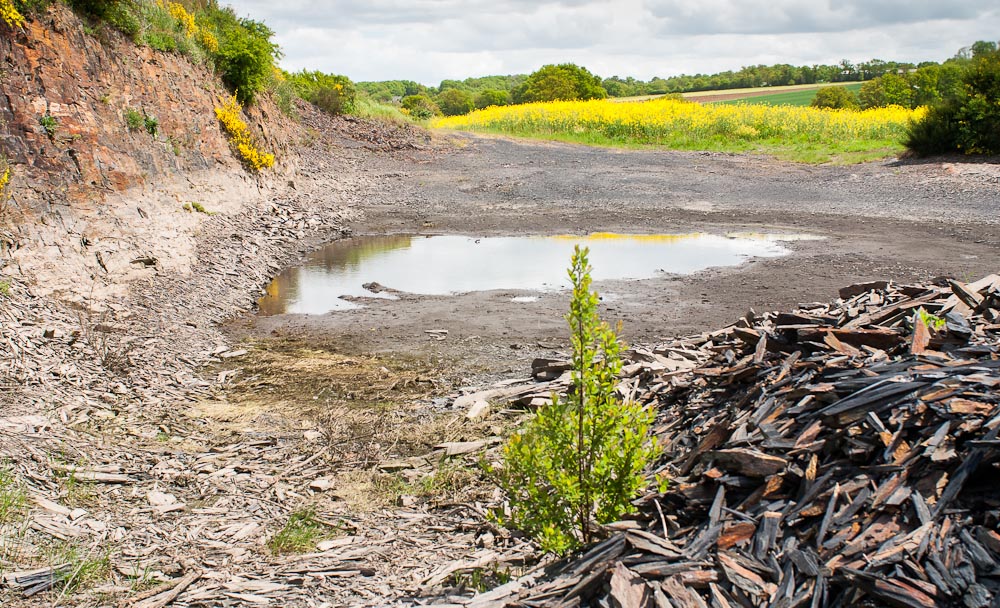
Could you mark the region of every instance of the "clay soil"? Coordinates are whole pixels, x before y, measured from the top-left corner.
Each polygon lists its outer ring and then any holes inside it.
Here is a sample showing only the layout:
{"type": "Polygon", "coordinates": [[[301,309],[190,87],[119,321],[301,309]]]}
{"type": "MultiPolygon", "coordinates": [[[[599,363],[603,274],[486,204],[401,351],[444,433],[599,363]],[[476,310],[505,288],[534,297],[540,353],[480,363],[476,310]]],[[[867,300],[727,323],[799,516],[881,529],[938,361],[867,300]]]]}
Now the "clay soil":
{"type": "MultiPolygon", "coordinates": [[[[608,295],[603,316],[623,322],[623,339],[644,344],[724,326],[750,310],[788,309],[800,303],[835,299],[839,287],[870,280],[916,281],[946,275],[968,280],[996,271],[1000,255],[1000,165],[948,159],[925,162],[893,160],[852,166],[805,166],[751,156],[659,151],[629,151],[450,134],[429,151],[371,158],[368,169],[381,190],[361,203],[361,219],[352,225],[355,234],[458,234],[475,236],[584,233],[600,231],[631,233],[745,232],[817,236],[823,239],[791,241],[791,256],[753,261],[735,268],[712,269],[689,276],[663,276],[650,280],[597,283],[595,288],[608,295]]],[[[403,296],[399,301],[371,300],[363,309],[318,315],[246,316],[228,327],[234,338],[279,336],[325,346],[340,353],[395,355],[423,358],[459,371],[470,379],[525,374],[533,357],[566,348],[563,315],[569,299],[566,294],[544,294],[534,303],[510,302],[519,292],[498,291],[450,296],[403,296]],[[425,331],[447,329],[447,339],[437,341],[425,331]]]]}

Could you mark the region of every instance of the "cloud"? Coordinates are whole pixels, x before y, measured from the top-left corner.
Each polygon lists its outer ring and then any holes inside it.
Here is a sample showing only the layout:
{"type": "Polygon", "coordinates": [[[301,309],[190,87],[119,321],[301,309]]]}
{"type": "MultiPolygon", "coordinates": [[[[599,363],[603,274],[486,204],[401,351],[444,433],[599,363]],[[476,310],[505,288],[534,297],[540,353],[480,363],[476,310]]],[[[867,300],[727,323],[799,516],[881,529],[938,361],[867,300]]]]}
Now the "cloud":
{"type": "Polygon", "coordinates": [[[334,0],[329,2],[238,0],[232,3],[238,14],[267,22],[286,55],[281,64],[290,70],[313,69],[344,74],[356,80],[410,79],[434,86],[442,80],[494,74],[527,73],[547,63],[575,62],[598,74],[646,78],[684,73],[708,73],[761,63],[835,63],[844,58],[857,62],[873,58],[904,61],[943,60],[978,39],[996,39],[1000,30],[1000,13],[993,0],[872,0],[576,0],[545,2],[530,0],[334,0]]]}
{"type": "Polygon", "coordinates": [[[650,12],[659,22],[659,32],[666,34],[694,35],[739,33],[744,34],[763,34],[841,32],[885,26],[940,20],[962,20],[976,18],[990,5],[980,0],[952,0],[948,3],[937,0],[885,0],[878,2],[851,0],[804,2],[800,0],[754,0],[737,2],[732,0],[700,0],[696,3],[685,0],[648,0],[647,5],[650,12]]]}

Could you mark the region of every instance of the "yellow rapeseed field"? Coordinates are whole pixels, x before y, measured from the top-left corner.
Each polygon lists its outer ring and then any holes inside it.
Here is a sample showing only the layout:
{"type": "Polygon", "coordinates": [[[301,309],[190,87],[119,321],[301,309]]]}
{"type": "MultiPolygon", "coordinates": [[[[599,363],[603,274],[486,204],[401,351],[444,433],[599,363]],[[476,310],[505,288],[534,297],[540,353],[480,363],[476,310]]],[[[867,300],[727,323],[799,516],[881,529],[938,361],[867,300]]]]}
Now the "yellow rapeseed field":
{"type": "Polygon", "coordinates": [[[547,137],[600,144],[639,145],[657,145],[680,149],[741,150],[768,150],[797,147],[814,149],[828,145],[831,152],[899,148],[899,142],[910,120],[921,117],[926,109],[911,110],[895,106],[862,111],[821,109],[789,106],[701,104],[670,98],[663,98],[644,102],[620,103],[604,100],[536,103],[512,106],[492,107],[466,115],[437,119],[432,126],[449,129],[482,131],[524,136],[547,137]]]}

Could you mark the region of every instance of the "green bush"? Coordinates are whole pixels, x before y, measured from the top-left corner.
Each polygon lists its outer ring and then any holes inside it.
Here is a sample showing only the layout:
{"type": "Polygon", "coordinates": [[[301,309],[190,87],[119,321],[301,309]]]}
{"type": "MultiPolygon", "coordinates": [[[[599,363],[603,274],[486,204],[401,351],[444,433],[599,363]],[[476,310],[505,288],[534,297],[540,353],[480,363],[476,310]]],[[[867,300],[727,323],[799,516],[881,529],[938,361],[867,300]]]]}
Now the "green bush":
{"type": "Polygon", "coordinates": [[[39,123],[42,127],[50,139],[54,137],[58,127],[58,120],[54,117],[47,113],[39,118],[39,123]]]}
{"type": "Polygon", "coordinates": [[[127,108],[125,111],[126,126],[131,133],[139,130],[144,127],[144,120],[143,115],[140,111],[133,108],[127,108]]]}
{"type": "Polygon", "coordinates": [[[502,453],[502,466],[487,468],[509,499],[510,515],[500,520],[533,535],[545,551],[564,553],[591,542],[596,532],[591,522],[608,523],[633,510],[632,501],[645,484],[643,471],[659,453],[659,445],[648,435],[654,415],[651,409],[631,401],[623,401],[616,393],[617,376],[621,368],[620,347],[616,333],[597,316],[598,294],[592,291],[588,251],[577,246],[573,255],[569,275],[573,288],[568,321],[571,335],[573,379],[569,395],[563,400],[554,395],[552,404],[540,408],[535,416],[505,444],[502,453]]]}
{"type": "Polygon", "coordinates": [[[146,115],[143,120],[143,125],[147,133],[155,138],[158,132],[158,125],[159,127],[158,119],[154,116],[146,115]]]}
{"type": "Polygon", "coordinates": [[[425,94],[418,94],[405,97],[401,101],[401,107],[412,117],[421,120],[427,119],[441,115],[441,111],[433,100],[425,94]]]}
{"type": "Polygon", "coordinates": [[[463,90],[451,88],[441,92],[437,97],[436,102],[442,113],[446,116],[464,115],[472,111],[475,106],[473,98],[471,94],[463,90]]]}
{"type": "Polygon", "coordinates": [[[356,93],[354,83],[346,76],[322,73],[318,71],[303,71],[287,75],[288,79],[300,97],[316,105],[321,109],[331,114],[336,115],[354,112],[356,100],[356,93]]]}
{"type": "MultiPolygon", "coordinates": [[[[220,71],[223,82],[235,93],[241,104],[247,105],[252,103],[256,95],[266,87],[275,62],[280,56],[279,48],[270,39],[274,34],[264,23],[246,19],[238,19],[235,24],[231,23],[222,30],[218,51],[214,57],[216,66],[220,71]]],[[[227,8],[221,12],[232,11],[227,8]]]]}
{"type": "Polygon", "coordinates": [[[962,77],[963,86],[961,92],[931,107],[926,116],[910,126],[905,144],[914,153],[922,156],[952,152],[960,152],[968,154],[1000,154],[1000,52],[980,52],[967,66],[962,77]]]}
{"type": "Polygon", "coordinates": [[[858,107],[858,102],[853,92],[842,86],[828,86],[818,89],[810,105],[817,108],[840,109],[854,109],[858,107]]]}

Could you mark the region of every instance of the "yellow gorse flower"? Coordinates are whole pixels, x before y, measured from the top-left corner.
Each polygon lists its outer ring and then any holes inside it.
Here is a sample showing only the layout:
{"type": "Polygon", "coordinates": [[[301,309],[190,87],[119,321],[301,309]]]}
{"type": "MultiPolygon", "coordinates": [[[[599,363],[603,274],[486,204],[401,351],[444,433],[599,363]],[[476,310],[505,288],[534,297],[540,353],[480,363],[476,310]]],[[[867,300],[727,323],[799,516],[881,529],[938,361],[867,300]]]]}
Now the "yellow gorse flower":
{"type": "Polygon", "coordinates": [[[0,175],[0,200],[6,199],[6,194],[7,186],[9,185],[11,176],[11,170],[8,166],[0,175]]]}
{"type": "Polygon", "coordinates": [[[23,15],[20,14],[14,5],[12,0],[0,0],[0,20],[11,27],[23,27],[25,23],[25,19],[23,15]]]}
{"type": "Polygon", "coordinates": [[[243,161],[256,172],[273,166],[275,161],[274,155],[270,153],[262,153],[257,147],[247,125],[241,118],[242,107],[234,94],[226,100],[222,107],[215,107],[215,114],[230,138],[231,143],[243,161]]]}
{"type": "Polygon", "coordinates": [[[199,28],[196,23],[194,15],[188,12],[180,3],[161,0],[157,0],[156,5],[162,9],[167,11],[176,22],[181,26],[184,31],[185,35],[189,38],[196,36],[199,32],[199,28]]]}
{"type": "Polygon", "coordinates": [[[920,119],[926,112],[925,107],[912,110],[896,106],[859,111],[822,109],[792,106],[701,104],[668,98],[641,102],[622,103],[606,100],[545,102],[511,106],[494,106],[462,116],[447,117],[436,120],[434,126],[443,128],[496,131],[514,134],[555,134],[593,132],[613,140],[636,143],[665,145],[695,141],[758,141],[791,139],[814,142],[854,140],[899,140],[911,120],[920,119]]]}

